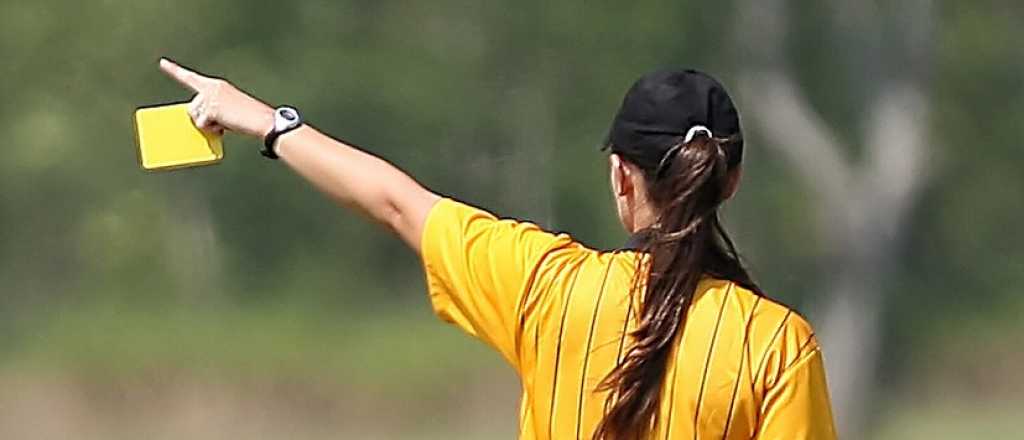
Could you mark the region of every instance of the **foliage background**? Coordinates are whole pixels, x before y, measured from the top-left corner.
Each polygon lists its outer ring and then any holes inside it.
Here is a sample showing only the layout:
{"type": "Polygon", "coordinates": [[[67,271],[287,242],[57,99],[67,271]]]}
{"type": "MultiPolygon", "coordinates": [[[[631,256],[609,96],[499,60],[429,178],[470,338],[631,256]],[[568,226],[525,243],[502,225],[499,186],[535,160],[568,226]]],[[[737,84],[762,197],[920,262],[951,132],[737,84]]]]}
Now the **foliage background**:
{"type": "MultiPolygon", "coordinates": [[[[641,73],[662,66],[697,66],[731,83],[747,67],[729,27],[742,4],[682,0],[624,3],[444,0],[431,2],[347,1],[264,2],[0,0],[0,131],[6,135],[0,169],[0,406],[0,438],[350,438],[508,438],[514,436],[518,382],[496,355],[430,316],[417,260],[395,240],[329,203],[281,166],[259,157],[256,142],[229,137],[227,159],[218,166],[164,173],[144,173],[137,165],[131,117],[134,107],[189,98],[155,69],[164,54],[206,72],[222,75],[270,102],[295,104],[317,126],[393,161],[430,187],[507,216],[528,218],[597,247],[613,248],[623,241],[607,191],[605,156],[596,150],[625,88],[641,73]]],[[[862,432],[876,439],[1009,438],[1024,406],[1022,332],[1024,252],[1020,134],[1024,111],[1024,8],[1012,1],[937,2],[928,71],[927,183],[908,220],[892,273],[883,283],[882,346],[862,432]]],[[[755,131],[749,134],[745,184],[725,217],[766,291],[797,307],[813,304],[835,271],[835,250],[817,244],[811,192],[755,131]]],[[[855,145],[866,107],[856,90],[877,78],[835,59],[858,42],[830,37],[829,2],[791,0],[794,11],[784,44],[792,75],[817,112],[850,144],[855,145]]],[[[888,2],[869,2],[885,17],[888,2]]]]}

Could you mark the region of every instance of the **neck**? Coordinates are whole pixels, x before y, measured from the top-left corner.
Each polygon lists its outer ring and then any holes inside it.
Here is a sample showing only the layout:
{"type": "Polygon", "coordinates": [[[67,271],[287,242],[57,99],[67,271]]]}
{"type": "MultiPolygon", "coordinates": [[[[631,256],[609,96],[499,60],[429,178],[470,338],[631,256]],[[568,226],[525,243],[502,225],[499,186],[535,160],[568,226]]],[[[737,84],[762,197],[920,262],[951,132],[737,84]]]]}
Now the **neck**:
{"type": "Polygon", "coordinates": [[[633,214],[633,226],[629,232],[632,234],[651,228],[655,223],[657,219],[657,216],[647,203],[643,203],[638,206],[637,207],[633,214]]]}

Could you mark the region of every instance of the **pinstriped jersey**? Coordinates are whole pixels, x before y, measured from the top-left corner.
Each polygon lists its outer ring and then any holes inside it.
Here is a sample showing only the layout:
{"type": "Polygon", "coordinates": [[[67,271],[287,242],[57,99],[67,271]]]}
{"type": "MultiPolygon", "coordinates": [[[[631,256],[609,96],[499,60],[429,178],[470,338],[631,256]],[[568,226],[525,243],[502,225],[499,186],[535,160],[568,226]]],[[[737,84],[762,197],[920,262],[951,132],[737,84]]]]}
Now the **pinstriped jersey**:
{"type": "MultiPolygon", "coordinates": [[[[482,210],[445,198],[432,207],[422,236],[421,251],[432,307],[439,316],[496,349],[521,378],[520,435],[522,439],[589,439],[607,409],[608,393],[596,388],[628,352],[642,299],[631,288],[640,255],[632,250],[604,252],[587,248],[563,234],[551,234],[529,223],[498,219],[482,210]]],[[[835,434],[820,348],[808,323],[794,311],[726,280],[706,278],[699,282],[685,322],[673,346],[662,387],[660,412],[652,436],[657,439],[835,439],[835,434]]]]}

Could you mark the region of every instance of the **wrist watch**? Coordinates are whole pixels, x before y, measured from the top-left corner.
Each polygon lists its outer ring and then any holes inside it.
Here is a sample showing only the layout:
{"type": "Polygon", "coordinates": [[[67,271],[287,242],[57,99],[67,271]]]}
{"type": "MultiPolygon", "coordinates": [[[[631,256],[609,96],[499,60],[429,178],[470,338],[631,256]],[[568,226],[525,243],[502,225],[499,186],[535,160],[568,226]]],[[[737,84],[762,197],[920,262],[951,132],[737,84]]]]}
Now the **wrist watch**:
{"type": "Polygon", "coordinates": [[[275,160],[279,158],[274,149],[275,143],[280,136],[302,126],[303,122],[299,113],[295,108],[288,106],[282,106],[274,109],[274,121],[273,128],[264,136],[264,149],[259,152],[264,156],[275,160]]]}

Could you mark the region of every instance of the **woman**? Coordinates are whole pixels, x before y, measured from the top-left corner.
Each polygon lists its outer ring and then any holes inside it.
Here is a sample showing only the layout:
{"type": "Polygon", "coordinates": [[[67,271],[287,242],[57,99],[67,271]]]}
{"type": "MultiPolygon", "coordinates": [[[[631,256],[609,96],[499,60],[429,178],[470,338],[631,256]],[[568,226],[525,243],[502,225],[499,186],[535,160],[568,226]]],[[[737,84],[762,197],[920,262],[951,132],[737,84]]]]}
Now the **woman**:
{"type": "Polygon", "coordinates": [[[625,249],[606,253],[586,248],[566,235],[548,234],[532,224],[499,219],[482,210],[434,194],[385,161],[336,140],[303,123],[295,108],[272,108],[219,79],[206,77],[161,59],[162,70],[196,93],[189,110],[197,126],[206,130],[228,130],[264,139],[266,156],[279,159],[340,203],[358,210],[394,232],[422,257],[431,301],[437,315],[493,346],[517,370],[522,383],[521,438],[554,439],[714,438],[731,439],[835,439],[820,350],[808,323],[789,309],[766,298],[747,273],[718,218],[718,207],[738,189],[743,142],[738,115],[725,89],[711,77],[695,71],[662,71],[642,77],[628,92],[608,135],[611,186],[622,225],[633,235],[625,249]]]}

